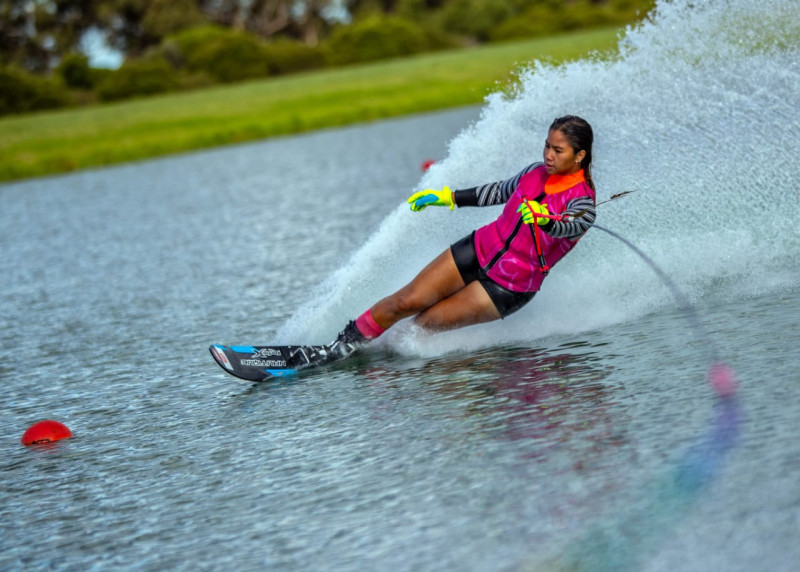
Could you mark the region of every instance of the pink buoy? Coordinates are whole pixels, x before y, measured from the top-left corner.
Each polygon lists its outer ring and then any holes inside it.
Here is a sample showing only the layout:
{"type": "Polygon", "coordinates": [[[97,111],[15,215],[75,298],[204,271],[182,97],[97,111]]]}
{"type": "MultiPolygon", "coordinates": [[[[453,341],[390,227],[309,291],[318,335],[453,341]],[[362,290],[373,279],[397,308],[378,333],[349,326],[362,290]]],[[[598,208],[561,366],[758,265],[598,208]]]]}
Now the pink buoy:
{"type": "Polygon", "coordinates": [[[33,445],[47,443],[73,437],[72,433],[68,427],[62,423],[52,420],[44,420],[36,423],[29,428],[23,435],[21,441],[23,445],[33,445]]]}
{"type": "Polygon", "coordinates": [[[708,377],[709,383],[714,391],[720,396],[725,397],[733,395],[737,390],[737,385],[734,372],[730,367],[722,363],[716,363],[709,368],[708,377]]]}

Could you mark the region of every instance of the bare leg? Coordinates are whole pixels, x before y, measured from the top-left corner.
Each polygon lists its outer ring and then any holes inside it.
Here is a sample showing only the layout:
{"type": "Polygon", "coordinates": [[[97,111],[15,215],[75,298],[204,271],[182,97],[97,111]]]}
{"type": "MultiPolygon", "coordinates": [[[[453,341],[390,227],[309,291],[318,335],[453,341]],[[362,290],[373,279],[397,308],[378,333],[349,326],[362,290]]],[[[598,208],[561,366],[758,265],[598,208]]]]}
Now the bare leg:
{"type": "Polygon", "coordinates": [[[415,321],[424,328],[433,331],[443,331],[496,320],[502,317],[487,292],[479,282],[475,281],[470,283],[464,288],[423,311],[416,316],[415,321]]]}
{"type": "Polygon", "coordinates": [[[447,249],[422,270],[410,283],[398,291],[375,304],[370,310],[373,319],[382,327],[387,329],[402,319],[417,315],[417,322],[423,327],[433,330],[444,330],[494,320],[500,318],[499,313],[488,295],[480,284],[476,282],[465,285],[457,268],[450,249],[447,249]]]}

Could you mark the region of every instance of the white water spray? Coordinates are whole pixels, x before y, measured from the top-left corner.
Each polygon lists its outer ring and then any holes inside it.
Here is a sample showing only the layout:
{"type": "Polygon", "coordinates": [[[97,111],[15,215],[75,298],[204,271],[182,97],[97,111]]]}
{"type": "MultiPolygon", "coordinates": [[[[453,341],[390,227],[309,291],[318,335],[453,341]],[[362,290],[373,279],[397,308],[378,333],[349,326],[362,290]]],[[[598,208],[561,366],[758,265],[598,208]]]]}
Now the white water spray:
{"type": "MultiPolygon", "coordinates": [[[[588,59],[556,67],[537,62],[520,71],[517,87],[511,94],[496,93],[488,98],[480,119],[451,142],[448,156],[425,175],[417,187],[465,187],[509,177],[531,161],[540,160],[542,143],[552,118],[569,113],[585,117],[595,130],[594,173],[599,202],[620,191],[637,190],[634,194],[598,208],[598,222],[625,237],[649,255],[692,300],[756,296],[800,285],[800,236],[793,218],[800,180],[800,112],[800,7],[796,0],[677,0],[661,3],[643,24],[627,30],[620,40],[618,56],[612,59],[588,59]]],[[[386,336],[386,343],[431,355],[459,348],[470,349],[500,343],[528,342],[549,335],[584,331],[635,318],[673,302],[668,291],[634,253],[604,234],[592,231],[546,279],[541,292],[527,307],[504,321],[447,333],[423,341],[404,335],[402,326],[386,336]]],[[[496,217],[500,207],[458,210],[430,209],[412,216],[402,203],[340,272],[335,273],[277,334],[278,340],[325,340],[374,302],[403,285],[447,245],[496,217]]]]}

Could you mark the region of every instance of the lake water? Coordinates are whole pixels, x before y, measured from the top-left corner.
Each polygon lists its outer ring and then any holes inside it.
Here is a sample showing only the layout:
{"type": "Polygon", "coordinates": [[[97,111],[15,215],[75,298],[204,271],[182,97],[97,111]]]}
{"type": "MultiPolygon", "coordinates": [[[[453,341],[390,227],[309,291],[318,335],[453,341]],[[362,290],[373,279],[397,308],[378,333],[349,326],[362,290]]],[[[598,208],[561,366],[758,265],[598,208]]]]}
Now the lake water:
{"type": "Polygon", "coordinates": [[[800,150],[800,57],[795,46],[742,49],[733,22],[780,40],[793,2],[734,0],[691,12],[682,1],[662,6],[659,18],[628,36],[626,56],[613,63],[585,62],[523,74],[514,98],[494,96],[483,106],[323,132],[100,170],[0,186],[0,339],[4,358],[0,368],[2,479],[0,483],[0,570],[661,570],[794,571],[800,558],[800,356],[800,237],[793,216],[800,176],[791,169],[800,150]],[[541,293],[523,310],[504,321],[428,337],[401,323],[354,360],[277,383],[249,384],[226,375],[207,354],[209,343],[328,342],[349,319],[407,280],[449,243],[497,215],[497,209],[432,209],[412,214],[403,203],[411,191],[429,186],[463,187],[508,176],[538,156],[550,120],[568,111],[585,115],[596,129],[595,170],[599,201],[625,189],[637,192],[599,207],[599,223],[622,234],[655,261],[693,304],[700,326],[638,257],[611,236],[593,230],[548,277],[541,293]],[[45,417],[66,422],[76,437],[47,446],[23,447],[18,440],[27,427],[45,417]],[[720,397],[705,381],[712,357],[728,363],[740,381],[736,394],[720,397]],[[419,166],[429,157],[440,161],[423,176],[419,166]]]}

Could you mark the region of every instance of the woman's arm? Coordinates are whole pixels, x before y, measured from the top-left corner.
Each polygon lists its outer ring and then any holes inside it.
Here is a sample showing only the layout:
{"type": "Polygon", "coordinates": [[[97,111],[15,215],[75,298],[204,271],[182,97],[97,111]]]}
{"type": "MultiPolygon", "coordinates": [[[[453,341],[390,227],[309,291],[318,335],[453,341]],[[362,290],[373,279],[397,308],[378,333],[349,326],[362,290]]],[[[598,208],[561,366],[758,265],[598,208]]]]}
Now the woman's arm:
{"type": "Polygon", "coordinates": [[[526,167],[512,178],[467,189],[453,191],[453,195],[455,203],[458,207],[469,206],[488,206],[506,203],[516,189],[522,176],[530,172],[541,165],[541,162],[537,162],[526,167]]]}
{"type": "Polygon", "coordinates": [[[595,220],[596,216],[596,208],[593,201],[590,197],[579,197],[568,202],[566,211],[558,214],[565,216],[570,216],[575,217],[571,222],[551,220],[547,223],[540,226],[542,230],[551,236],[558,238],[566,238],[574,240],[580,237],[591,227],[595,220]]]}

